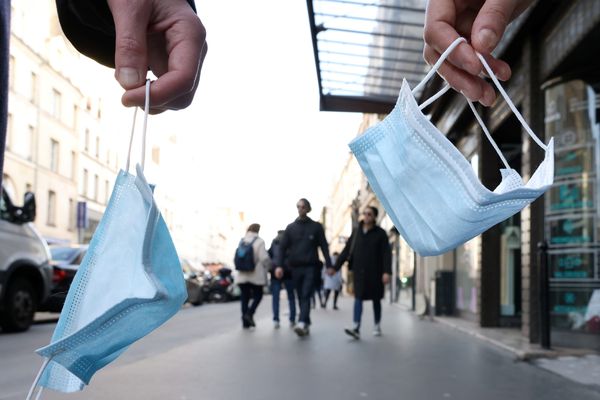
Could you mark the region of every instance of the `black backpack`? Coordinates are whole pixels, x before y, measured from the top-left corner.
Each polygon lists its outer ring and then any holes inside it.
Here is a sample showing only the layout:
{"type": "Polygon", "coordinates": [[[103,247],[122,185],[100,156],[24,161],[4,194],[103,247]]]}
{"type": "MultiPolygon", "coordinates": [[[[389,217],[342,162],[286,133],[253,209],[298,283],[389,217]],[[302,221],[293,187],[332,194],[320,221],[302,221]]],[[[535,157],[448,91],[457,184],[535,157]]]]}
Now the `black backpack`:
{"type": "Polygon", "coordinates": [[[255,269],[254,257],[253,244],[256,239],[255,237],[251,242],[247,243],[242,239],[239,244],[237,248],[235,253],[234,262],[236,270],[245,272],[252,271],[255,269]]]}

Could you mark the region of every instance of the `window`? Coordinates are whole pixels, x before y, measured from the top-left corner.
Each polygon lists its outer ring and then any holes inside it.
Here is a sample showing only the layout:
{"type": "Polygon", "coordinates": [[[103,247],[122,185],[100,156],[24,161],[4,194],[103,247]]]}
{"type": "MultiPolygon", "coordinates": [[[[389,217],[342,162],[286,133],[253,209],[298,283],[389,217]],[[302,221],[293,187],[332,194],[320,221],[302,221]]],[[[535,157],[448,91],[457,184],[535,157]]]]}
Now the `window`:
{"type": "Polygon", "coordinates": [[[53,88],[52,103],[52,114],[55,118],[60,120],[61,118],[61,109],[62,97],[61,93],[57,90],[53,88]]]}
{"type": "Polygon", "coordinates": [[[10,54],[9,65],[9,88],[13,90],[14,85],[16,69],[16,61],[14,56],[10,54]]]}
{"type": "Polygon", "coordinates": [[[108,204],[110,193],[110,184],[108,180],[105,180],[105,196],[104,203],[107,204],[108,204]]]}
{"type": "Polygon", "coordinates": [[[96,174],[95,173],[94,180],[94,186],[93,199],[96,200],[98,199],[99,183],[99,176],[96,174]]]}
{"type": "Polygon", "coordinates": [[[85,197],[87,197],[88,187],[88,182],[89,174],[87,169],[84,169],[83,171],[82,190],[82,195],[85,197]]]}
{"type": "Polygon", "coordinates": [[[84,149],[87,153],[89,151],[90,133],[89,129],[86,128],[85,132],[84,143],[84,149]]]}
{"type": "Polygon", "coordinates": [[[100,158],[100,138],[101,137],[97,136],[95,142],[95,154],[96,158],[100,158]]]}
{"type": "Polygon", "coordinates": [[[29,125],[28,128],[27,134],[25,135],[24,142],[24,152],[23,156],[28,160],[32,161],[32,152],[35,133],[35,128],[31,125],[29,125]]]}
{"type": "Polygon", "coordinates": [[[50,167],[51,171],[58,173],[59,163],[59,143],[58,141],[54,139],[50,139],[51,143],[50,148],[51,155],[50,153],[50,167]]]}
{"type": "Polygon", "coordinates": [[[72,151],[71,154],[71,179],[75,179],[76,175],[77,167],[76,169],[77,163],[77,156],[75,151],[72,151]]]}
{"type": "Polygon", "coordinates": [[[47,224],[49,226],[55,226],[56,219],[56,193],[53,191],[49,191],[48,193],[47,224]]]}
{"type": "Polygon", "coordinates": [[[69,200],[69,204],[68,225],[68,230],[72,232],[75,228],[75,215],[76,211],[75,206],[75,202],[71,197],[69,200]]]}
{"type": "Polygon", "coordinates": [[[31,72],[30,81],[30,99],[32,103],[36,104],[37,102],[37,97],[36,99],[37,91],[37,83],[38,78],[36,73],[35,72],[31,72]]]}
{"type": "Polygon", "coordinates": [[[12,130],[13,118],[11,113],[8,113],[7,118],[7,129],[6,136],[7,134],[6,141],[6,150],[11,150],[12,148],[12,135],[13,137],[12,130]]]}
{"type": "Polygon", "coordinates": [[[74,130],[77,130],[78,124],[78,119],[79,109],[78,105],[75,104],[73,107],[73,116],[72,125],[74,130]]]}

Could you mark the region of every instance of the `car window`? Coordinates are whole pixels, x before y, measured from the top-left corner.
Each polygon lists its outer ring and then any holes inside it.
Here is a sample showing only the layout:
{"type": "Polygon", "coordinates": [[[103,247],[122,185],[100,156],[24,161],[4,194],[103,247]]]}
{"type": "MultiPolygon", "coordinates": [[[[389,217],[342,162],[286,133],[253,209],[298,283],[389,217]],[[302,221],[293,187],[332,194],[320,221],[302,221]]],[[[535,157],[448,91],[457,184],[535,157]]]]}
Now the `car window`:
{"type": "Polygon", "coordinates": [[[55,247],[50,249],[52,257],[53,260],[58,261],[69,261],[73,259],[78,251],[78,249],[71,248],[67,247],[55,247]]]}
{"type": "Polygon", "coordinates": [[[76,258],[73,262],[73,264],[80,265],[87,251],[88,250],[81,250],[77,257],[76,258]]]}

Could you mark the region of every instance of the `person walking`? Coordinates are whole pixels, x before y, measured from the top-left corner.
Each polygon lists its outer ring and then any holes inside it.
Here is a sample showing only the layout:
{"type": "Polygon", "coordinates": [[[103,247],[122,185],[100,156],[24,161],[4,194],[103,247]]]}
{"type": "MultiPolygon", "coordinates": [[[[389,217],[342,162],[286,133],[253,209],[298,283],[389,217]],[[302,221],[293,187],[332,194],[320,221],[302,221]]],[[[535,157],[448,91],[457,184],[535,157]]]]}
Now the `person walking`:
{"type": "Polygon", "coordinates": [[[363,301],[372,299],[374,315],[374,328],[373,333],[376,337],[381,335],[381,300],[384,294],[384,285],[388,283],[391,275],[391,250],[386,232],[376,224],[379,209],[369,205],[362,213],[363,218],[358,227],[352,234],[340,255],[337,259],[334,267],[328,270],[328,274],[332,276],[340,269],[344,262],[349,261],[349,268],[353,271],[354,279],[354,293],[355,297],[353,319],[353,327],[345,329],[345,333],[356,339],[360,339],[360,330],[363,307],[363,301]]]}
{"type": "Polygon", "coordinates": [[[320,274],[321,264],[318,254],[318,248],[321,249],[327,268],[332,267],[327,243],[322,225],[308,217],[308,213],[312,210],[308,199],[302,198],[297,203],[298,218],[286,227],[281,244],[282,251],[277,261],[275,272],[276,278],[282,279],[284,272],[284,260],[283,255],[287,253],[287,263],[291,268],[294,284],[298,297],[300,308],[299,321],[294,330],[299,337],[303,337],[309,334],[309,328],[311,324],[310,315],[310,302],[315,289],[315,274],[320,274]]]}
{"type": "Polygon", "coordinates": [[[269,256],[266,249],[264,240],[258,236],[260,228],[259,224],[253,223],[248,228],[246,234],[241,240],[237,250],[236,251],[235,262],[238,275],[236,280],[241,291],[241,301],[242,325],[245,330],[256,326],[254,319],[255,312],[263,297],[263,288],[267,283],[267,272],[271,265],[269,256]]]}
{"type": "MultiPolygon", "coordinates": [[[[332,291],[334,292],[333,301],[333,309],[338,311],[337,301],[342,288],[342,280],[341,271],[337,270],[335,274],[331,275],[327,274],[327,271],[324,267],[323,271],[324,289],[324,308],[328,307],[327,306],[328,300],[330,295],[332,291]]],[[[334,252],[332,256],[332,263],[334,266],[339,256],[339,252],[334,252]]]]}
{"type": "MultiPolygon", "coordinates": [[[[275,330],[280,328],[279,308],[280,302],[280,293],[283,285],[287,293],[289,312],[289,320],[291,329],[295,327],[296,315],[296,303],[295,292],[291,272],[286,259],[285,255],[283,255],[283,266],[284,270],[283,277],[279,279],[276,277],[274,269],[271,270],[271,280],[272,302],[273,322],[275,330]]],[[[279,230],[277,236],[274,238],[268,251],[270,257],[273,265],[276,265],[277,260],[281,252],[281,241],[285,232],[284,230],[279,230]]]]}

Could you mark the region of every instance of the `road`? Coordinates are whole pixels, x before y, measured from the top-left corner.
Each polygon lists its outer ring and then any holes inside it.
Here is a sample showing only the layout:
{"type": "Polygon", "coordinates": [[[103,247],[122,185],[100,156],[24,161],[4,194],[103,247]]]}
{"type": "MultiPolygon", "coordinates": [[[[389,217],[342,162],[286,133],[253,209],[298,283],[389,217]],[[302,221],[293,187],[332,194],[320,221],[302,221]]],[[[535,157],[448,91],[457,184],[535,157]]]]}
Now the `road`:
{"type": "MultiPolygon", "coordinates": [[[[350,323],[352,303],[347,298],[342,301],[340,311],[317,309],[313,315],[314,324],[309,339],[300,339],[284,324],[280,330],[274,330],[269,317],[270,299],[267,295],[256,319],[258,327],[253,331],[243,331],[239,320],[237,303],[204,305],[196,308],[186,307],[164,326],[134,345],[114,363],[97,373],[84,391],[71,396],[45,390],[42,399],[151,399],[264,400],[282,398],[289,400],[322,399],[380,399],[427,400],[431,399],[490,400],[600,400],[600,393],[594,387],[581,385],[530,364],[515,361],[511,354],[475,338],[437,323],[419,319],[410,313],[394,306],[384,306],[383,337],[373,337],[370,304],[366,304],[361,341],[354,341],[344,336],[343,327],[350,323]]],[[[24,399],[30,384],[42,361],[32,350],[47,344],[55,323],[37,324],[28,332],[20,334],[0,334],[0,400],[24,399]]]]}

